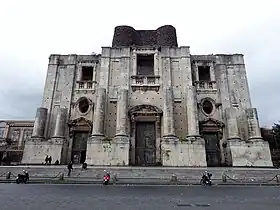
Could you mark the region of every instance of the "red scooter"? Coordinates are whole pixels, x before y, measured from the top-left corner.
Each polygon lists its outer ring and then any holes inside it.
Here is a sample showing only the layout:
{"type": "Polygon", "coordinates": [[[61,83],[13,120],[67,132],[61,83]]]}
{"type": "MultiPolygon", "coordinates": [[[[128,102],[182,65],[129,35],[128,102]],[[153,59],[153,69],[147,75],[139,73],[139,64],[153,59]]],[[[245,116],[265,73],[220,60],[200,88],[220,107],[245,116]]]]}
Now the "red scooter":
{"type": "Polygon", "coordinates": [[[104,176],[103,179],[103,185],[108,185],[110,180],[110,175],[108,171],[104,176]]]}

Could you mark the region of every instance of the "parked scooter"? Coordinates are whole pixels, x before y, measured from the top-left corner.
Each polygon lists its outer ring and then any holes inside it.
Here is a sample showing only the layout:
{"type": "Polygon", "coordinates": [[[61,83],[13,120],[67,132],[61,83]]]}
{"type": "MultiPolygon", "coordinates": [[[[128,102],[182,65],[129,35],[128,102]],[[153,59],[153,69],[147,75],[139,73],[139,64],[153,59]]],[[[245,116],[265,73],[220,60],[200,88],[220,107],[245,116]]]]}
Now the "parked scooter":
{"type": "Polygon", "coordinates": [[[212,174],[206,171],[205,172],[202,176],[200,183],[202,185],[207,186],[211,186],[212,184],[212,179],[211,181],[212,174]]]}
{"type": "Polygon", "coordinates": [[[110,173],[108,172],[107,171],[103,178],[103,185],[108,185],[110,181],[110,173]]]}
{"type": "Polygon", "coordinates": [[[18,176],[16,180],[17,185],[18,184],[22,184],[21,183],[27,184],[27,183],[29,180],[29,173],[27,171],[23,170],[23,174],[18,174],[18,176]]]}

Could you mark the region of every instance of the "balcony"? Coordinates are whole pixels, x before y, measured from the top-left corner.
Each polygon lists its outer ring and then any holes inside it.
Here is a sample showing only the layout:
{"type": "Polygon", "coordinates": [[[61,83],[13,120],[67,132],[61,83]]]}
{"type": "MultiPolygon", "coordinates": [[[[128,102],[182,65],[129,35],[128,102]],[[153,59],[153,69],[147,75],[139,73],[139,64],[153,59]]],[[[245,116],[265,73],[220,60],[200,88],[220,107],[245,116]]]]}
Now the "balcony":
{"type": "Polygon", "coordinates": [[[96,87],[96,81],[76,81],[76,91],[78,92],[82,91],[87,92],[93,92],[94,94],[96,87]]]}
{"type": "Polygon", "coordinates": [[[159,80],[160,77],[159,76],[149,75],[133,75],[135,76],[131,76],[132,81],[131,84],[132,90],[135,91],[139,90],[142,91],[154,91],[158,92],[160,87],[159,80]]]}
{"type": "Polygon", "coordinates": [[[216,81],[196,81],[195,83],[197,91],[198,92],[216,92],[217,90],[216,81]]]}

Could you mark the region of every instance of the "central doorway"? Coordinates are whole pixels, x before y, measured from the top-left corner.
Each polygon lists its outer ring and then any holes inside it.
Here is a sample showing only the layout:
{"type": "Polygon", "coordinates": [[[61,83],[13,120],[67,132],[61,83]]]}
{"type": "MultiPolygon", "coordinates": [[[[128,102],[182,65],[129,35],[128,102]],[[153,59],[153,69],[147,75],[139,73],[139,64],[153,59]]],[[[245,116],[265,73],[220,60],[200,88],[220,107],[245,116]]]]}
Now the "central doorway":
{"type": "Polygon", "coordinates": [[[221,154],[219,142],[219,138],[218,133],[214,132],[208,132],[210,133],[205,133],[204,132],[203,137],[205,141],[205,145],[206,155],[207,166],[212,167],[216,166],[220,166],[221,162],[221,154]]]}
{"type": "Polygon", "coordinates": [[[74,164],[81,164],[85,162],[86,158],[87,142],[88,137],[89,139],[89,133],[87,132],[78,132],[78,131],[74,133],[73,143],[72,150],[72,156],[71,158],[74,164]]]}
{"type": "Polygon", "coordinates": [[[156,129],[155,122],[136,122],[136,130],[135,159],[135,164],[139,166],[152,166],[156,165],[156,129]]]}

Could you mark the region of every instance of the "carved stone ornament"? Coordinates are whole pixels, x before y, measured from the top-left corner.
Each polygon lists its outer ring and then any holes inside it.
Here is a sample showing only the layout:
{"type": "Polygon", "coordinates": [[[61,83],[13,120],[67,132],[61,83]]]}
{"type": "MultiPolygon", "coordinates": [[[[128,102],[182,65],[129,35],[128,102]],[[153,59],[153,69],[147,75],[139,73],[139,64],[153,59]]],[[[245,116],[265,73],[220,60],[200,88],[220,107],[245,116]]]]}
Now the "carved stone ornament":
{"type": "Polygon", "coordinates": [[[69,129],[69,134],[70,138],[73,136],[74,132],[78,130],[82,130],[90,132],[92,128],[92,122],[89,120],[83,117],[82,117],[72,120],[68,123],[69,129]]]}
{"type": "Polygon", "coordinates": [[[134,121],[135,116],[158,116],[162,115],[163,111],[157,107],[152,105],[142,104],[144,105],[138,105],[133,107],[129,110],[129,114],[131,118],[132,121],[134,121]]]}
{"type": "Polygon", "coordinates": [[[202,133],[205,132],[218,132],[221,139],[223,135],[223,130],[225,126],[226,125],[222,122],[213,118],[208,118],[204,120],[199,122],[199,126],[202,133]]]}

